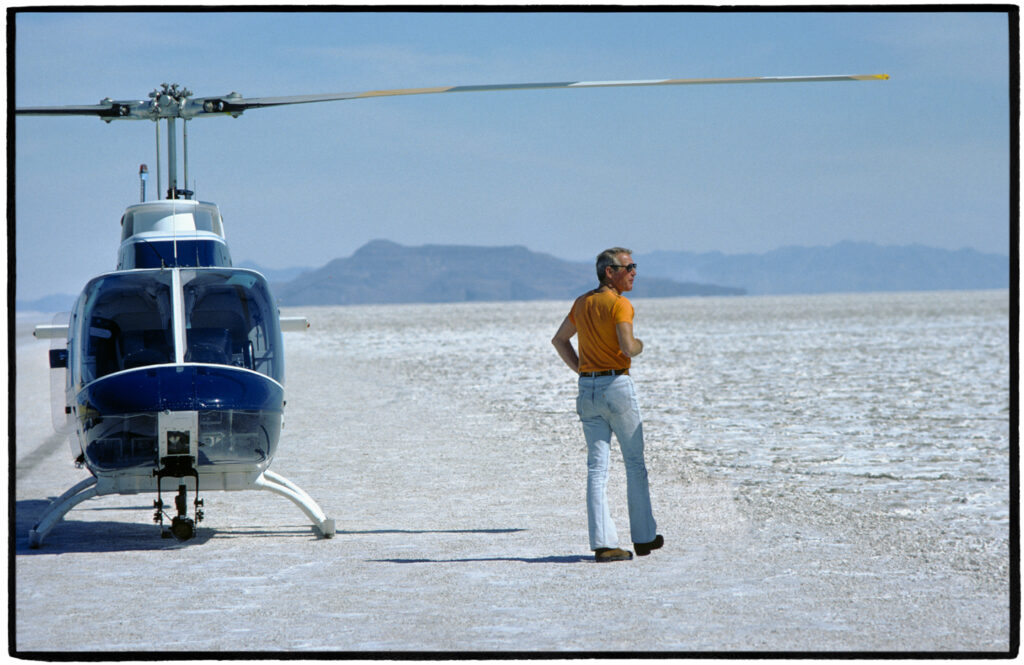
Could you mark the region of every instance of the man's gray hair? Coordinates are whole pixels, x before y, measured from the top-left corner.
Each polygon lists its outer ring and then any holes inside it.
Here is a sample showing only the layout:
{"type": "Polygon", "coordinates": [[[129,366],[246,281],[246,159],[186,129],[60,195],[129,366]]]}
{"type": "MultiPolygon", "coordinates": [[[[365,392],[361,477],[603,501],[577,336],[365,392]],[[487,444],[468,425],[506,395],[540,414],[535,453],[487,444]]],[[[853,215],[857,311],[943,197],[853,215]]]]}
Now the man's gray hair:
{"type": "Polygon", "coordinates": [[[619,254],[627,254],[632,255],[632,250],[620,247],[614,247],[605,250],[598,255],[596,261],[596,271],[600,284],[606,284],[606,268],[610,266],[617,265],[617,258],[619,254]]]}

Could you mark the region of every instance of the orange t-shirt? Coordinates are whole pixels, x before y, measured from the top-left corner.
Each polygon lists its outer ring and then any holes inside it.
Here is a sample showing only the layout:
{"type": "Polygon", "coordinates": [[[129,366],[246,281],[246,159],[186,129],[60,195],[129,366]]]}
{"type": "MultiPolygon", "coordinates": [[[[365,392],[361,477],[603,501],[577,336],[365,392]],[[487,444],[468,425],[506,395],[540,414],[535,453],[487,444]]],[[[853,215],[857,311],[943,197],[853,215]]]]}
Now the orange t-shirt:
{"type": "Polygon", "coordinates": [[[575,301],[569,314],[569,320],[576,328],[579,339],[579,366],[578,371],[583,372],[629,369],[631,360],[620,349],[616,328],[619,321],[632,323],[634,312],[633,307],[627,298],[612,291],[589,292],[581,296],[575,301]]]}

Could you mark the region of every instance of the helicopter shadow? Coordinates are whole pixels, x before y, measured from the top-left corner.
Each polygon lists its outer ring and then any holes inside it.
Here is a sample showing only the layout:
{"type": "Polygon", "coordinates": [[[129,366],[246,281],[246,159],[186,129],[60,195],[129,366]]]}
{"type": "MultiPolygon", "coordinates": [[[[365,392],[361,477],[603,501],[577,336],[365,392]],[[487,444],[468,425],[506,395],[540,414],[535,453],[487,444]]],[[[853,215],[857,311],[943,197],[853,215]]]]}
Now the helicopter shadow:
{"type": "Polygon", "coordinates": [[[162,536],[160,528],[150,520],[153,506],[101,506],[77,507],[75,511],[137,511],[146,515],[137,522],[92,520],[81,521],[68,518],[74,511],[65,516],[45,538],[38,549],[30,548],[29,533],[52,501],[48,500],[25,500],[17,502],[13,538],[16,555],[47,555],[71,553],[89,553],[174,550],[204,544],[214,538],[218,540],[259,537],[317,539],[315,530],[308,525],[288,527],[234,526],[219,528],[197,526],[193,537],[184,541],[162,536]]]}
{"type": "MultiPolygon", "coordinates": [[[[47,555],[71,553],[92,553],[138,551],[151,551],[176,549],[206,542],[213,535],[210,529],[198,528],[194,538],[187,541],[179,541],[173,538],[161,538],[159,527],[154,523],[94,520],[86,521],[64,518],[47,535],[38,549],[30,548],[29,533],[52,501],[46,500],[23,500],[17,502],[15,508],[15,521],[13,537],[16,555],[47,555]]],[[[151,506],[117,507],[96,506],[76,509],[92,511],[127,510],[145,512],[148,518],[153,510],[151,506]]]]}

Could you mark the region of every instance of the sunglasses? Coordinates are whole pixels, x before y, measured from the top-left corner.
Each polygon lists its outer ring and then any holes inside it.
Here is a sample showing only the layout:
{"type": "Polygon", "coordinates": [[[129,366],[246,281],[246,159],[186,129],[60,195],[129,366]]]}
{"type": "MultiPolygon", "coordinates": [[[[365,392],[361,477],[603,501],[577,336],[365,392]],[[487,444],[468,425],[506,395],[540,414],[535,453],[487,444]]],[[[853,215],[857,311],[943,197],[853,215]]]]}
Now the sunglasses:
{"type": "Polygon", "coordinates": [[[624,268],[628,271],[637,271],[637,263],[632,263],[624,266],[620,265],[615,265],[609,266],[615,268],[624,268]]]}

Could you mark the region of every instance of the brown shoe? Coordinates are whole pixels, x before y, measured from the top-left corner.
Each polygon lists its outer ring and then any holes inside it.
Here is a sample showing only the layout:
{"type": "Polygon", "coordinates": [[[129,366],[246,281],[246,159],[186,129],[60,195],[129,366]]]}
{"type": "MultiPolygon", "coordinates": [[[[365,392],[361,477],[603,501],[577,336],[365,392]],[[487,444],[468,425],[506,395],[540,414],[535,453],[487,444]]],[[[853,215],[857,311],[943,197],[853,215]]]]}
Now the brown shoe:
{"type": "Polygon", "coordinates": [[[632,552],[618,548],[598,548],[595,552],[595,560],[598,562],[606,562],[627,560],[631,560],[633,556],[632,552]]]}

